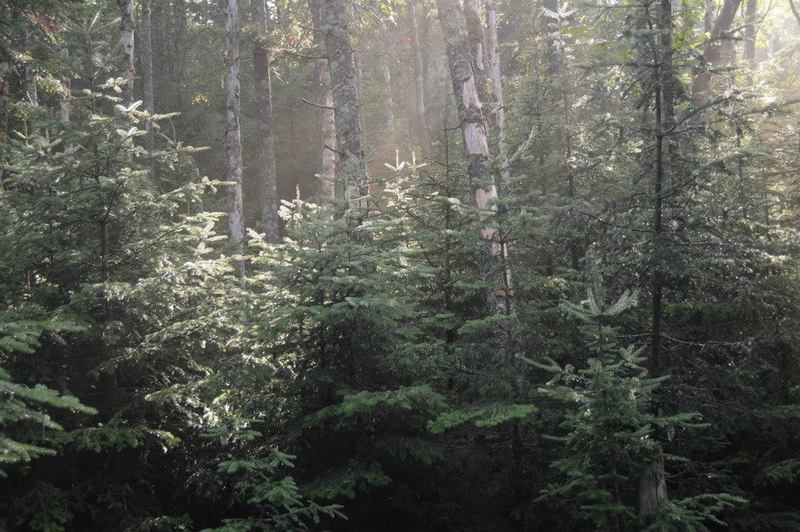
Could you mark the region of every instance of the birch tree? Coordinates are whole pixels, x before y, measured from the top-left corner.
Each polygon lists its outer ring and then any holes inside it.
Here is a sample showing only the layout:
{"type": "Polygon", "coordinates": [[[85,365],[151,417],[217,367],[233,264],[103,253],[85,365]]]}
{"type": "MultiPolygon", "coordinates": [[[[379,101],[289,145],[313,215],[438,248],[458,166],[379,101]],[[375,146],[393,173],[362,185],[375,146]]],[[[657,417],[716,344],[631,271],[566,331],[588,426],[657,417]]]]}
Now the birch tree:
{"type": "Polygon", "coordinates": [[[467,172],[471,185],[475,187],[475,202],[486,224],[480,232],[489,260],[488,280],[496,287],[488,293],[487,300],[491,313],[497,315],[509,315],[514,313],[510,275],[507,263],[507,247],[500,233],[489,222],[497,212],[498,191],[493,176],[487,171],[486,163],[490,155],[487,136],[487,129],[470,52],[467,24],[464,14],[455,0],[437,0],[439,20],[447,47],[448,64],[458,109],[462,133],[463,147],[468,166],[467,172]]]}

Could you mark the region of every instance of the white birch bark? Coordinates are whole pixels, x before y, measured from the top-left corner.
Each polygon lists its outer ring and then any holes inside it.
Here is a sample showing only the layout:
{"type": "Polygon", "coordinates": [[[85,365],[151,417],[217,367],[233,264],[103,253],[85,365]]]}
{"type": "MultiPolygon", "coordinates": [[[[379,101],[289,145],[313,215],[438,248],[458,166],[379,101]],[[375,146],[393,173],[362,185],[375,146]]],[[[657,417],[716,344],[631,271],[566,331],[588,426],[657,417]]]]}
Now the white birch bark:
{"type": "MultiPolygon", "coordinates": [[[[489,154],[486,125],[476,82],[468,41],[467,23],[463,13],[455,0],[437,0],[440,22],[447,47],[448,60],[462,131],[463,146],[468,165],[468,176],[475,189],[475,201],[483,219],[489,222],[497,212],[498,191],[493,176],[487,171],[486,164],[489,154]]],[[[491,313],[497,315],[509,315],[515,312],[512,298],[511,281],[507,260],[508,256],[507,247],[496,229],[488,223],[480,232],[489,260],[488,280],[497,287],[488,293],[487,300],[491,313]]],[[[503,349],[508,347],[507,333],[499,330],[498,341],[503,349]]]]}

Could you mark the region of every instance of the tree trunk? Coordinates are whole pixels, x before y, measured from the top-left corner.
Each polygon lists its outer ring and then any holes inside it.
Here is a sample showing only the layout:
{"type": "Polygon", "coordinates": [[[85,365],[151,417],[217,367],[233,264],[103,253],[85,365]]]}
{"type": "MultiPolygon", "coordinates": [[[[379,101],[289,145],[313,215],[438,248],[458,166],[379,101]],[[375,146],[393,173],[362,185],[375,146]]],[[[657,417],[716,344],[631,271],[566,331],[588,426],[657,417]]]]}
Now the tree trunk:
{"type": "MultiPolygon", "coordinates": [[[[144,95],[144,105],[145,109],[150,116],[155,115],[154,94],[153,61],[151,0],[143,0],[142,5],[142,15],[141,34],[140,41],[142,49],[140,56],[140,63],[142,67],[144,95]]],[[[146,124],[146,133],[145,144],[147,152],[150,157],[149,172],[151,181],[155,181],[156,177],[156,163],[153,157],[153,153],[155,149],[155,133],[152,121],[149,117],[146,124]]]]}
{"type": "Polygon", "coordinates": [[[720,65],[723,58],[723,48],[722,43],[724,34],[730,29],[741,0],[725,0],[722,9],[713,26],[711,33],[709,42],[704,45],[704,56],[705,70],[697,74],[693,80],[692,93],[695,105],[699,106],[706,103],[711,85],[712,74],[710,70],[720,65]]]}
{"type": "Polygon", "coordinates": [[[485,101],[487,97],[486,88],[486,82],[487,78],[485,64],[485,37],[480,12],[480,0],[464,0],[464,13],[467,27],[468,43],[471,60],[478,94],[482,101],[485,101]]]}
{"type": "MultiPolygon", "coordinates": [[[[225,31],[226,39],[226,54],[225,58],[226,66],[225,84],[226,104],[226,126],[224,142],[225,160],[225,180],[233,183],[229,188],[228,196],[229,228],[229,238],[232,244],[233,252],[237,254],[242,252],[244,236],[243,213],[242,168],[242,154],[240,124],[240,80],[239,69],[240,65],[239,48],[239,41],[240,29],[238,0],[226,0],[224,11],[226,23],[225,31]]],[[[237,260],[237,273],[243,273],[243,264],[237,260]]]]}
{"type": "Polygon", "coordinates": [[[351,41],[352,9],[348,0],[325,0],[322,14],[322,18],[331,84],[336,134],[336,148],[339,156],[336,171],[336,180],[342,183],[348,201],[356,194],[362,196],[367,195],[367,178],[362,147],[362,135],[360,119],[360,107],[357,70],[351,41]]]}
{"type": "MultiPolygon", "coordinates": [[[[314,75],[317,105],[318,105],[316,117],[319,142],[320,164],[319,170],[320,188],[323,195],[329,197],[335,197],[336,141],[335,119],[333,107],[333,99],[330,84],[330,76],[326,58],[317,61],[314,75]]],[[[325,45],[321,17],[321,0],[309,0],[309,5],[312,15],[314,28],[313,39],[318,55],[325,55],[325,45]]]]}
{"type": "Polygon", "coordinates": [[[269,58],[265,40],[269,30],[269,15],[266,0],[252,0],[251,5],[252,20],[255,27],[253,38],[253,56],[255,87],[258,110],[259,154],[258,184],[261,218],[267,240],[271,242],[278,242],[280,238],[275,152],[273,134],[272,97],[269,58]]]}
{"type": "MultiPolygon", "coordinates": [[[[468,176],[475,189],[475,201],[484,218],[488,221],[497,211],[496,201],[498,196],[493,176],[487,171],[486,164],[489,154],[486,126],[470,54],[466,18],[455,0],[437,0],[439,19],[447,47],[447,57],[461,125],[464,152],[468,163],[468,176]]],[[[507,264],[507,247],[496,229],[487,224],[480,232],[490,260],[488,279],[496,288],[491,290],[487,298],[491,313],[495,315],[509,315],[514,313],[509,270],[507,264]]],[[[508,347],[507,333],[500,330],[498,340],[504,350],[508,347]]]]}
{"type": "MultiPolygon", "coordinates": [[[[71,82],[68,74],[67,77],[63,79],[64,90],[64,94],[61,95],[59,99],[59,119],[62,124],[66,124],[70,122],[71,106],[71,82]]],[[[69,51],[65,44],[59,48],[59,54],[65,66],[68,62],[69,58],[69,51]]]]}
{"type": "Polygon", "coordinates": [[[395,119],[393,109],[394,105],[393,98],[391,64],[390,66],[391,57],[390,50],[388,50],[381,56],[381,63],[383,87],[383,107],[385,112],[384,119],[384,125],[386,138],[384,144],[391,148],[395,148],[394,125],[395,119]]]}
{"type": "Polygon", "coordinates": [[[752,71],[755,66],[756,50],[756,38],[757,30],[756,26],[757,18],[757,0],[747,0],[746,9],[746,24],[745,29],[744,52],[743,57],[751,72],[749,78],[750,83],[752,83],[752,71]]]}
{"type": "Polygon", "coordinates": [[[502,83],[502,70],[498,46],[497,17],[495,0],[486,0],[487,22],[487,43],[489,63],[489,71],[495,107],[495,125],[497,132],[498,150],[501,163],[503,168],[501,172],[501,184],[508,181],[510,174],[510,169],[508,168],[507,141],[503,88],[502,83]]]}
{"type": "Polygon", "coordinates": [[[134,42],[134,0],[116,0],[121,13],[121,24],[122,36],[121,41],[124,57],[122,68],[123,88],[123,101],[126,105],[130,105],[133,101],[133,93],[135,69],[134,42]]]}
{"type": "Polygon", "coordinates": [[[642,471],[639,481],[639,519],[640,525],[645,525],[651,517],[657,515],[667,500],[668,496],[663,464],[663,456],[642,471]]]}
{"type": "Polygon", "coordinates": [[[416,0],[407,0],[408,10],[409,24],[413,58],[414,80],[416,107],[416,117],[418,125],[419,144],[424,159],[429,159],[431,155],[430,136],[427,123],[426,98],[426,89],[422,51],[420,46],[416,8],[416,0]]]}

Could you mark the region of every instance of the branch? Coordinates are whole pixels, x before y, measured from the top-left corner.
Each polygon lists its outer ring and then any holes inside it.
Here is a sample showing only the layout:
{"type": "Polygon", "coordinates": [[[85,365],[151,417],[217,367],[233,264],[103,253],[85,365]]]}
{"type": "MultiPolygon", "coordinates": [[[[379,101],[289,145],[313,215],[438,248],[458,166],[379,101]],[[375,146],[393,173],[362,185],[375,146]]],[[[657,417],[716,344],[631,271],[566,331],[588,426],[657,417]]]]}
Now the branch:
{"type": "Polygon", "coordinates": [[[800,23],[800,13],[795,5],[793,0],[789,0],[789,4],[794,15],[798,22],[799,25],[800,23]]]}

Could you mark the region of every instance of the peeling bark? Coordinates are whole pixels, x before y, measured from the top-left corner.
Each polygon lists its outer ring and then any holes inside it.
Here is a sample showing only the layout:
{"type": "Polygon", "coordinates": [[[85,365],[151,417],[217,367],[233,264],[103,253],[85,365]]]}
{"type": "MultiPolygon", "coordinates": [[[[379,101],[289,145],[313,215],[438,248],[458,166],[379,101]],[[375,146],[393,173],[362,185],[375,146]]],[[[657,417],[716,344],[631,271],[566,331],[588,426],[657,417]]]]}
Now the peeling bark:
{"type": "Polygon", "coordinates": [[[480,11],[481,0],[465,0],[464,5],[464,12],[466,23],[470,56],[473,68],[473,72],[478,93],[482,101],[487,100],[486,87],[487,76],[485,64],[485,36],[480,11]]]}
{"type": "Polygon", "coordinates": [[[280,223],[278,213],[278,202],[275,151],[273,134],[272,93],[268,51],[264,40],[269,32],[269,14],[266,0],[251,0],[251,13],[255,31],[253,38],[253,56],[256,97],[258,114],[259,153],[258,183],[261,218],[267,240],[271,242],[278,242],[280,238],[280,223]]]}
{"type": "MultiPolygon", "coordinates": [[[[225,82],[226,106],[226,126],[224,142],[225,152],[225,180],[233,182],[228,191],[229,237],[232,244],[234,253],[242,253],[244,237],[243,210],[242,175],[242,154],[240,124],[240,67],[239,44],[240,29],[238,0],[227,0],[224,5],[226,46],[226,54],[225,58],[226,68],[225,82]]],[[[240,275],[244,271],[242,262],[237,262],[237,271],[240,275]]]]}
{"type": "Polygon", "coordinates": [[[487,53],[489,60],[489,72],[494,102],[494,121],[497,132],[497,137],[499,156],[503,168],[501,172],[501,184],[508,181],[509,177],[507,139],[505,119],[504,96],[502,82],[502,72],[500,56],[498,49],[497,14],[494,0],[486,0],[487,24],[487,53]]]}
{"type": "MultiPolygon", "coordinates": [[[[475,189],[475,202],[484,220],[488,221],[496,215],[498,192],[493,176],[487,171],[486,162],[489,155],[486,126],[469,49],[467,23],[463,13],[455,0],[437,0],[440,22],[447,47],[447,57],[461,124],[464,149],[468,164],[468,176],[475,189]]],[[[487,223],[480,232],[490,262],[488,280],[497,287],[488,294],[487,301],[493,315],[510,315],[514,313],[510,273],[507,261],[507,246],[496,229],[487,223]]],[[[506,331],[498,331],[499,350],[507,351],[509,340],[506,331]]]]}

